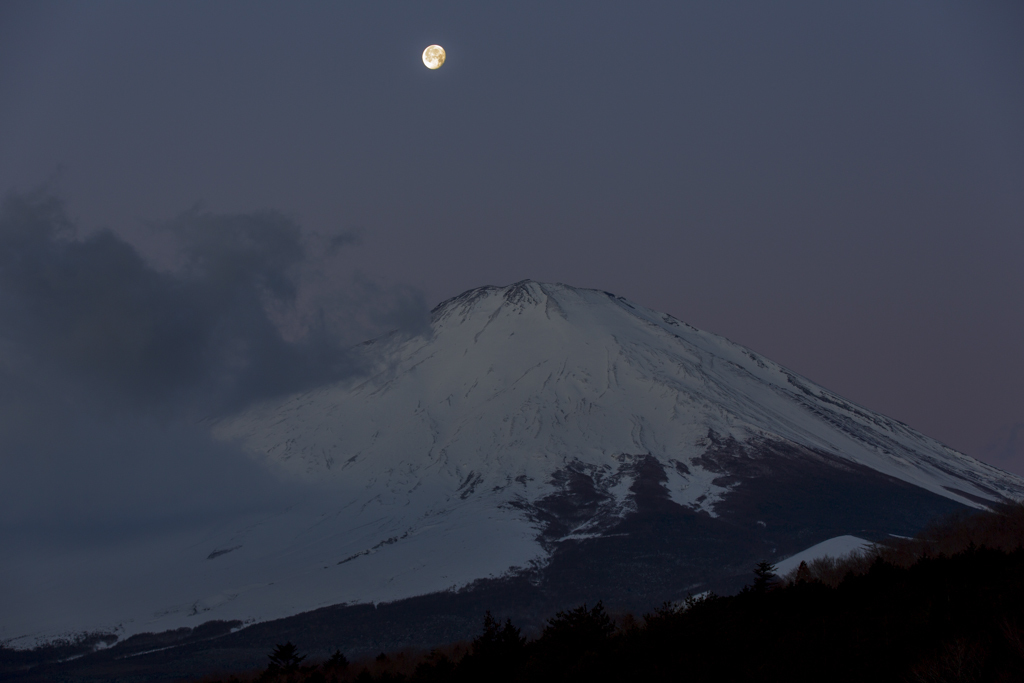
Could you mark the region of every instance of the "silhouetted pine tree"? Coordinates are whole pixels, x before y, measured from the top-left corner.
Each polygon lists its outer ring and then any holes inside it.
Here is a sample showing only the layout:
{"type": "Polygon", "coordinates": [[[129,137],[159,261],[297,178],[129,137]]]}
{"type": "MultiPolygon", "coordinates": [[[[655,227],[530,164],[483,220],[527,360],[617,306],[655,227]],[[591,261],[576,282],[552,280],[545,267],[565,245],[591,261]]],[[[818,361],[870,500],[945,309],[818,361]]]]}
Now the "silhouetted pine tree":
{"type": "Polygon", "coordinates": [[[550,619],[541,636],[531,649],[535,654],[530,663],[530,677],[546,680],[593,680],[600,670],[600,661],[608,654],[607,645],[615,627],[599,601],[593,608],[588,609],[586,604],[568,611],[558,613],[550,619]]]}
{"type": "Polygon", "coordinates": [[[473,655],[485,659],[498,661],[513,659],[521,655],[525,640],[521,635],[520,630],[512,625],[508,618],[503,626],[488,611],[485,615],[483,633],[472,642],[473,655]]]}
{"type": "Polygon", "coordinates": [[[765,593],[774,583],[776,578],[775,565],[766,561],[760,561],[757,565],[754,571],[755,579],[752,588],[753,592],[760,594],[765,593]]]}
{"type": "Polygon", "coordinates": [[[559,612],[549,620],[540,640],[573,650],[585,649],[589,647],[599,647],[614,631],[614,625],[603,607],[603,603],[599,601],[592,609],[588,609],[586,604],[565,612],[559,612]]]}
{"type": "Polygon", "coordinates": [[[473,641],[471,653],[460,662],[459,670],[469,680],[487,679],[492,680],[511,680],[519,669],[524,658],[525,639],[508,618],[503,626],[488,610],[485,614],[482,634],[473,641]]]}
{"type": "Polygon", "coordinates": [[[259,679],[263,681],[269,681],[274,680],[283,675],[288,675],[299,671],[299,664],[307,657],[298,655],[297,647],[289,641],[284,644],[277,645],[274,650],[268,657],[270,661],[267,669],[259,679]]]}
{"type": "Polygon", "coordinates": [[[324,664],[324,669],[330,672],[339,672],[345,670],[348,666],[349,663],[345,655],[340,652],[337,648],[334,653],[330,657],[324,664]]]}
{"type": "Polygon", "coordinates": [[[268,656],[272,665],[276,666],[284,672],[289,672],[296,671],[300,663],[307,657],[298,655],[297,647],[289,641],[284,644],[276,646],[272,654],[268,656]]]}

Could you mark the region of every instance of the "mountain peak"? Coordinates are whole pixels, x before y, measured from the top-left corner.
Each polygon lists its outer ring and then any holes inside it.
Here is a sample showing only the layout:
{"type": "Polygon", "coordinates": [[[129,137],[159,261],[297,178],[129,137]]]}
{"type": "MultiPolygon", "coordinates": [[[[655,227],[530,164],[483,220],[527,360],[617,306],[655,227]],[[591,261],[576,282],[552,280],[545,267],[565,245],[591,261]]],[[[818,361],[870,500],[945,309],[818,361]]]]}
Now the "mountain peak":
{"type": "Polygon", "coordinates": [[[645,309],[609,292],[575,287],[561,283],[545,283],[527,279],[505,286],[488,285],[472,289],[439,304],[432,310],[432,324],[436,332],[468,324],[488,326],[500,318],[508,316],[513,320],[512,324],[520,328],[519,334],[528,333],[531,318],[545,323],[560,319],[566,322],[572,314],[574,325],[597,325],[601,327],[613,322],[609,319],[628,311],[631,317],[641,317],[657,324],[668,324],[680,329],[697,330],[669,316],[645,309]],[[603,316],[597,312],[604,308],[603,316]]]}
{"type": "Polygon", "coordinates": [[[546,284],[527,279],[505,286],[487,285],[471,289],[439,304],[432,311],[435,318],[443,318],[458,311],[460,315],[465,316],[480,307],[487,308],[490,313],[495,307],[511,306],[519,310],[532,306],[542,305],[559,290],[572,290],[575,289],[561,284],[546,284]]]}
{"type": "MultiPolygon", "coordinates": [[[[528,463],[562,463],[573,457],[598,468],[624,453],[648,454],[665,464],[700,461],[708,447],[708,434],[737,443],[786,442],[865,466],[967,505],[1016,495],[1019,481],[1007,486],[1000,473],[892,420],[852,403],[740,345],[604,291],[526,280],[503,286],[479,286],[440,304],[432,311],[431,334],[380,347],[379,373],[354,385],[345,382],[276,404],[258,407],[221,423],[223,435],[242,438],[255,452],[267,452],[284,468],[318,478],[352,479],[360,461],[374,461],[369,479],[382,481],[376,467],[419,472],[418,444],[430,443],[423,458],[443,457],[445,475],[458,482],[465,472],[492,472],[485,479],[547,476],[528,463]],[[329,399],[331,417],[307,406],[329,399]]],[[[709,483],[698,507],[713,513],[718,484],[709,483]]]]}

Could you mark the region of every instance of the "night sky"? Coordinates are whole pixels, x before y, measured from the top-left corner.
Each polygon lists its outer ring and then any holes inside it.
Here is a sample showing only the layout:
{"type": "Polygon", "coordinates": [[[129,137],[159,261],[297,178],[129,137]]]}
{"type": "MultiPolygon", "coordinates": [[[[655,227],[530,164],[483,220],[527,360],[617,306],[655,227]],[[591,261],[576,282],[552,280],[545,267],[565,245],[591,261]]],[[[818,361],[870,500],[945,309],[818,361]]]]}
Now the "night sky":
{"type": "Polygon", "coordinates": [[[608,290],[739,342],[846,397],[1004,469],[1024,474],[1024,3],[926,1],[586,2],[19,2],[0,3],[0,317],[0,435],[4,440],[3,517],[66,529],[60,515],[84,510],[109,524],[128,524],[118,512],[166,500],[177,519],[248,503],[276,486],[194,425],[204,415],[353,372],[344,348],[388,329],[421,330],[428,308],[471,287],[533,279],[608,290]],[[419,56],[433,42],[448,50],[443,68],[429,72],[419,56]],[[225,500],[225,480],[248,493],[225,500]]]}

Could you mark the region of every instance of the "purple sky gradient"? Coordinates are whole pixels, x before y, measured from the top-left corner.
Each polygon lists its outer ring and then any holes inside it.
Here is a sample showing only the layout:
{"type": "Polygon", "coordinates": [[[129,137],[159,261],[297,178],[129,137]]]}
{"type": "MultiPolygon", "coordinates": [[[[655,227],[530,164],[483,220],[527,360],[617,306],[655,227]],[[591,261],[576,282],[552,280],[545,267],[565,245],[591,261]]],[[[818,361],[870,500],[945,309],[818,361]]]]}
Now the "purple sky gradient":
{"type": "Polygon", "coordinates": [[[385,288],[411,284],[431,305],[471,287],[532,279],[606,289],[738,341],[853,400],[993,464],[1024,474],[1024,5],[1018,2],[607,2],[517,3],[7,2],[0,5],[0,192],[27,191],[45,184],[61,195],[80,226],[110,228],[162,265],[173,258],[164,233],[155,228],[199,203],[215,212],[281,211],[311,235],[358,234],[362,243],[340,255],[323,287],[358,276],[385,288]],[[444,67],[432,73],[419,62],[421,50],[433,42],[449,51],[444,67]]]}

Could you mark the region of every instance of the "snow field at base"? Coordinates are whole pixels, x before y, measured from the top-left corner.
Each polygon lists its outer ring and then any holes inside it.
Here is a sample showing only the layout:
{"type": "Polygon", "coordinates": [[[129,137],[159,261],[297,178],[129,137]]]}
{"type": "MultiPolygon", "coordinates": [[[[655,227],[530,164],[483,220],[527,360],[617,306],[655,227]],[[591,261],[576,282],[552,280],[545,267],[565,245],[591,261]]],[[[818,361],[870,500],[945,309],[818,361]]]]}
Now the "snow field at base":
{"type": "MultiPolygon", "coordinates": [[[[547,557],[526,509],[561,489],[553,474],[568,467],[585,472],[608,499],[603,513],[624,516],[631,508],[632,463],[650,454],[664,466],[668,494],[675,503],[711,514],[727,489],[713,483],[718,476],[695,461],[719,440],[788,442],[851,460],[968,505],[978,504],[945,486],[985,499],[1024,497],[1024,482],[951,450],[897,422],[854,405],[738,345],[603,292],[527,282],[503,288],[480,287],[435,308],[430,335],[408,339],[386,337],[363,347],[376,370],[366,376],[259,405],[212,424],[216,437],[237,442],[281,476],[308,486],[309,495],[275,516],[223,522],[200,535],[74,558],[49,574],[32,573],[39,557],[22,556],[16,581],[25,588],[2,620],[0,639],[19,647],[76,631],[115,630],[121,635],[199,625],[209,619],[263,621],[333,604],[383,602],[463,586],[475,580],[546,562],[547,557]]],[[[585,521],[564,538],[584,538],[600,531],[585,521]]]]}
{"type": "Polygon", "coordinates": [[[850,535],[837,536],[824,541],[776,563],[776,574],[781,577],[798,568],[801,562],[805,562],[809,564],[814,560],[826,557],[841,559],[848,556],[852,553],[869,549],[873,544],[869,541],[850,535]]]}
{"type": "Polygon", "coordinates": [[[395,527],[385,506],[367,507],[367,517],[350,518],[337,509],[326,515],[316,501],[265,519],[247,520],[223,545],[224,531],[206,534],[205,538],[178,538],[99,554],[63,555],[51,575],[39,575],[37,568],[49,564],[46,558],[24,554],[19,558],[24,570],[16,579],[23,590],[6,596],[0,603],[7,617],[0,628],[0,639],[12,647],[30,647],[53,638],[89,631],[110,631],[122,638],[138,633],[197,626],[212,619],[262,621],[335,604],[387,602],[413,595],[459,588],[479,578],[499,575],[526,558],[544,558],[533,528],[520,519],[472,504],[438,515],[414,530],[395,527]],[[9,615],[22,615],[21,621],[12,621],[9,615]]]}

